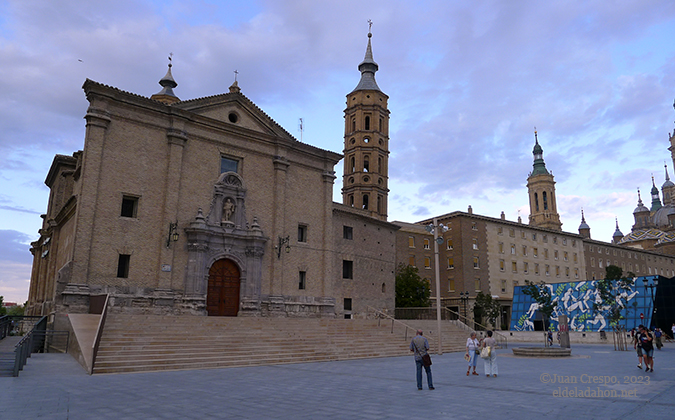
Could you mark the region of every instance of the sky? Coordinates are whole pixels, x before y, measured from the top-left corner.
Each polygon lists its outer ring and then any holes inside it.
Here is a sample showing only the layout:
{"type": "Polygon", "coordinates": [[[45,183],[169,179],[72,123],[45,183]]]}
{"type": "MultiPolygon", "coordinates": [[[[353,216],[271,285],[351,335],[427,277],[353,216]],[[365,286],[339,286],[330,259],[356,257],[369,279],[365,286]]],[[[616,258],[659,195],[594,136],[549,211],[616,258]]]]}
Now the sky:
{"type": "MultiPolygon", "coordinates": [[[[675,126],[675,2],[669,0],[521,1],[277,0],[217,1],[155,0],[77,1],[0,0],[0,157],[0,293],[6,300],[22,303],[27,299],[31,265],[30,242],[37,240],[50,193],[44,182],[55,153],[69,155],[83,148],[85,114],[88,104],[81,88],[86,78],[146,97],[162,90],[158,83],[166,72],[169,52],[173,54],[174,93],[184,100],[225,93],[234,80],[234,70],[243,93],[299,140],[299,119],[303,118],[302,142],[340,153],[343,149],[345,100],[359,80],[358,64],[364,59],[369,18],[372,22],[372,49],[378,66],[377,85],[390,97],[389,220],[413,222],[473,206],[474,213],[498,218],[503,210],[508,220],[529,219],[526,179],[532,169],[535,126],[548,169],[555,175],[558,208],[565,232],[577,232],[582,207],[594,239],[610,241],[617,221],[624,234],[630,232],[639,187],[645,204],[650,205],[651,175],[659,188],[664,181],[664,163],[675,177],[668,139],[675,126]]],[[[341,202],[342,161],[338,166],[333,200],[341,202]]]]}

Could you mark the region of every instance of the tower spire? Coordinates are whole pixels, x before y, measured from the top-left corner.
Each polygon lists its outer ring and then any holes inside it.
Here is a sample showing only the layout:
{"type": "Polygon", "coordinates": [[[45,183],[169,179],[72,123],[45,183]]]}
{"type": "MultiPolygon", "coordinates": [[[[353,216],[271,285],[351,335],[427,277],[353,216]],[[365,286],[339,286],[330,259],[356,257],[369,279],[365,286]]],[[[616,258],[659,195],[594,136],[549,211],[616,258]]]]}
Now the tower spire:
{"type": "Polygon", "coordinates": [[[652,202],[651,206],[650,211],[654,212],[661,208],[662,206],[659,195],[659,191],[655,184],[654,177],[652,173],[652,185],[653,185],[651,190],[652,202]]]}
{"type": "Polygon", "coordinates": [[[378,64],[374,61],[373,57],[371,41],[372,35],[371,29],[372,27],[372,21],[368,20],[369,26],[368,41],[364,59],[359,65],[358,68],[362,75],[357,87],[353,91],[353,92],[361,90],[372,90],[381,91],[375,80],[375,74],[379,68],[378,64]]]}
{"type": "Polygon", "coordinates": [[[169,62],[168,69],[166,75],[158,82],[163,88],[161,91],[151,96],[151,99],[157,100],[164,103],[169,104],[181,101],[174,93],[172,89],[177,87],[177,84],[174,79],[171,72],[172,64],[172,59],[173,53],[170,53],[168,57],[169,62]]]}
{"type": "Polygon", "coordinates": [[[590,239],[591,238],[590,231],[590,226],[586,223],[583,208],[581,209],[581,213],[582,219],[581,217],[581,222],[578,229],[579,233],[582,237],[590,239]]]}

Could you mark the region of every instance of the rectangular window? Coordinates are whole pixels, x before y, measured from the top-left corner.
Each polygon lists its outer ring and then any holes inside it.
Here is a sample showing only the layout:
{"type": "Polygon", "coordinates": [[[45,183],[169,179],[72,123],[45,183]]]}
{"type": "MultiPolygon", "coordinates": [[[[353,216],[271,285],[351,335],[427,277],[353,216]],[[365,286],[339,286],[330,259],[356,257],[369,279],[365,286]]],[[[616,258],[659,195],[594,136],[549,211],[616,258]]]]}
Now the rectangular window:
{"type": "Polygon", "coordinates": [[[343,238],[348,240],[352,240],[353,238],[353,228],[349,226],[343,226],[343,238]]]}
{"type": "Polygon", "coordinates": [[[563,253],[563,259],[564,261],[568,261],[568,254],[565,250],[563,253]]]}
{"type": "Polygon", "coordinates": [[[545,275],[548,276],[550,275],[550,269],[549,265],[545,265],[545,275]]]}
{"type": "Polygon", "coordinates": [[[577,253],[573,253],[573,262],[576,263],[578,262],[577,255],[577,253]]]}
{"type": "Polygon", "coordinates": [[[537,234],[536,233],[532,233],[532,240],[535,241],[536,241],[537,237],[537,234]]]}
{"type": "Polygon", "coordinates": [[[499,253],[503,254],[504,252],[504,244],[501,242],[499,242],[498,245],[498,249],[499,253]]]}
{"type": "Polygon", "coordinates": [[[534,266],[535,274],[535,275],[539,275],[539,264],[537,263],[536,262],[534,266]]]}
{"type": "Polygon", "coordinates": [[[423,241],[423,248],[427,250],[430,249],[430,244],[429,239],[426,239],[426,237],[423,241]]]}
{"type": "Polygon", "coordinates": [[[579,272],[578,268],[575,268],[574,271],[575,278],[579,278],[579,272]]]}
{"type": "Polygon", "coordinates": [[[528,273],[529,269],[529,264],[526,262],[524,262],[523,265],[523,269],[524,273],[528,273]]]}
{"type": "Polygon", "coordinates": [[[545,243],[547,243],[547,235],[542,235],[542,241],[545,243]]]}
{"type": "Polygon", "coordinates": [[[474,269],[478,269],[480,268],[479,265],[479,259],[478,257],[474,257],[473,259],[473,263],[474,269]]]}
{"type": "Polygon", "coordinates": [[[473,250],[478,250],[478,244],[477,239],[472,239],[472,246],[473,250]]]}
{"type": "Polygon", "coordinates": [[[554,253],[554,260],[558,260],[559,256],[559,254],[557,250],[555,250],[554,253]]]}
{"type": "Polygon", "coordinates": [[[454,259],[452,258],[448,258],[447,263],[448,267],[446,268],[450,269],[454,269],[454,259]]]}
{"type": "Polygon", "coordinates": [[[515,262],[512,262],[512,272],[517,273],[517,262],[513,261],[515,262]]]}
{"type": "Polygon", "coordinates": [[[409,248],[414,248],[415,246],[414,242],[414,238],[413,236],[409,236],[408,240],[408,244],[409,248]]]}
{"type": "Polygon", "coordinates": [[[570,276],[570,272],[569,267],[565,267],[565,273],[566,277],[569,277],[570,276]]]}
{"type": "Polygon", "coordinates": [[[595,258],[592,257],[591,260],[591,267],[595,267],[595,258]]]}
{"type": "Polygon", "coordinates": [[[511,237],[515,237],[515,230],[512,228],[510,228],[509,231],[509,236],[511,237]]]}
{"type": "Polygon", "coordinates": [[[565,238],[562,239],[562,244],[566,246],[567,244],[567,239],[565,238]]]}
{"type": "Polygon", "coordinates": [[[477,224],[474,222],[472,222],[472,230],[475,230],[473,231],[477,230],[477,224]]]}
{"type": "Polygon", "coordinates": [[[129,278],[130,259],[130,255],[126,254],[119,254],[118,260],[117,273],[117,278],[129,278]]]}
{"type": "Polygon", "coordinates": [[[527,246],[522,246],[522,254],[523,256],[527,256],[527,246]]]}
{"type": "Polygon", "coordinates": [[[221,173],[230,172],[238,172],[238,161],[227,157],[221,156],[221,166],[220,171],[221,173]]]}
{"type": "Polygon", "coordinates": [[[505,280],[501,280],[501,293],[506,293],[507,281],[505,280]]]}
{"type": "Polygon", "coordinates": [[[521,231],[521,237],[522,239],[526,239],[526,233],[523,229],[523,231],[521,231]]]}
{"type": "Polygon", "coordinates": [[[499,265],[500,271],[505,271],[505,261],[503,260],[499,260],[499,265]]]}
{"type": "Polygon", "coordinates": [[[475,291],[477,292],[481,291],[481,282],[479,278],[475,280],[475,291]]]}
{"type": "Polygon", "coordinates": [[[516,254],[516,246],[515,244],[511,244],[511,254],[514,255],[516,254]]]}
{"type": "Polygon", "coordinates": [[[499,226],[497,231],[498,235],[502,235],[503,233],[503,227],[501,226],[499,226]]]}
{"type": "Polygon", "coordinates": [[[306,225],[298,225],[298,242],[302,243],[306,243],[307,242],[307,238],[308,228],[306,225]]]}
{"type": "Polygon", "coordinates": [[[137,216],[138,197],[123,196],[122,200],[121,213],[121,217],[136,218],[137,216]]]}
{"type": "Polygon", "coordinates": [[[305,290],[306,288],[306,272],[304,271],[299,271],[299,290],[305,290]]]}
{"type": "Polygon", "coordinates": [[[548,249],[544,249],[544,258],[546,259],[550,258],[549,257],[548,249]]]}
{"type": "Polygon", "coordinates": [[[417,266],[415,264],[415,257],[414,255],[410,255],[409,258],[409,262],[408,264],[413,267],[417,266]]]}
{"type": "Polygon", "coordinates": [[[556,266],[555,272],[556,276],[560,276],[560,267],[558,266],[556,266]]]}
{"type": "Polygon", "coordinates": [[[448,250],[452,250],[453,248],[453,243],[452,239],[448,239],[446,242],[446,246],[448,250]]]}
{"type": "Polygon", "coordinates": [[[430,257],[425,257],[424,260],[424,265],[425,269],[430,269],[430,257]]]}
{"type": "Polygon", "coordinates": [[[344,310],[347,311],[351,311],[352,309],[352,299],[350,298],[344,298],[344,310]]]}
{"type": "Polygon", "coordinates": [[[598,260],[598,266],[599,268],[603,268],[603,261],[600,257],[598,260]]]}
{"type": "Polygon", "coordinates": [[[557,236],[554,236],[553,239],[553,244],[557,244],[557,236]]]}
{"type": "Polygon", "coordinates": [[[534,258],[538,258],[538,248],[533,248],[533,256],[534,258]]]}
{"type": "Polygon", "coordinates": [[[576,240],[573,239],[572,242],[572,247],[576,247],[576,240]]]}
{"type": "Polygon", "coordinates": [[[450,292],[454,292],[455,290],[455,283],[454,279],[448,279],[448,291],[450,292]]]}
{"type": "Polygon", "coordinates": [[[343,260],[343,278],[346,279],[353,279],[353,261],[347,260],[343,260]]]}

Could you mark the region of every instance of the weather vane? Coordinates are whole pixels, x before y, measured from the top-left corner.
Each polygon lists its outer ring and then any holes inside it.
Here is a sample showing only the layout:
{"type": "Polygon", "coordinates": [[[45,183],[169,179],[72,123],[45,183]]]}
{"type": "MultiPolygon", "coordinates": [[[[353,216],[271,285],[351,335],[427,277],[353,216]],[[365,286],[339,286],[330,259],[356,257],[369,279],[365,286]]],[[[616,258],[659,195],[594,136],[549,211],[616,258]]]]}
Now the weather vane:
{"type": "Polygon", "coordinates": [[[172,58],[173,54],[171,51],[168,58],[169,60],[169,67],[173,66],[172,65],[172,58]]]}
{"type": "MultiPolygon", "coordinates": [[[[369,26],[369,33],[371,32],[372,24],[373,24],[371,19],[368,20],[369,26]]],[[[674,105],[675,107],[675,102],[674,105]]]]}
{"type": "Polygon", "coordinates": [[[234,70],[235,78],[235,82],[237,82],[237,76],[239,72],[237,71],[239,70],[234,70]]]}

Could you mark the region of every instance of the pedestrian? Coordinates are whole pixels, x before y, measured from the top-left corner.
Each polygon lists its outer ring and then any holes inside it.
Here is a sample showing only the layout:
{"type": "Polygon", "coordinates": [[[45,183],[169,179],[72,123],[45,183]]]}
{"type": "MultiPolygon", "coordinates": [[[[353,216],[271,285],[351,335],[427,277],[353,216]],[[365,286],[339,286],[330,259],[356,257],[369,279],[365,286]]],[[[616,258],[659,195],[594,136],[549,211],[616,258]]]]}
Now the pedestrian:
{"type": "Polygon", "coordinates": [[[430,364],[430,359],[428,364],[423,363],[426,355],[429,358],[428,354],[429,347],[428,340],[423,335],[423,330],[417,330],[417,335],[412,340],[410,346],[410,351],[414,353],[414,357],[416,364],[416,377],[418,390],[422,390],[422,366],[425,369],[429,390],[434,390],[432,375],[430,364]]]}
{"type": "Polygon", "coordinates": [[[466,347],[466,355],[469,356],[468,363],[468,367],[466,375],[468,376],[470,375],[471,367],[473,367],[473,375],[479,375],[476,371],[476,364],[478,356],[480,353],[480,343],[476,337],[476,332],[471,332],[470,336],[467,340],[466,347]]]}
{"type": "Polygon", "coordinates": [[[631,331],[631,335],[632,341],[634,345],[634,348],[636,351],[638,359],[638,363],[637,367],[642,370],[642,364],[643,356],[642,347],[640,342],[638,338],[638,334],[635,333],[635,329],[634,327],[631,331]]]}
{"type": "Polygon", "coordinates": [[[641,343],[643,355],[645,363],[645,372],[653,372],[653,354],[654,350],[653,345],[653,338],[650,332],[642,324],[638,328],[638,335],[637,333],[638,341],[641,343]]]}
{"type": "Polygon", "coordinates": [[[553,344],[553,338],[552,331],[549,330],[547,335],[548,345],[550,348],[553,344]]]}
{"type": "Polygon", "coordinates": [[[493,333],[492,331],[487,331],[487,338],[483,339],[482,347],[488,349],[489,354],[488,358],[484,358],[484,369],[486,377],[490,377],[491,374],[493,377],[497,377],[498,373],[498,369],[496,359],[496,340],[492,337],[493,333]]]}
{"type": "Polygon", "coordinates": [[[663,333],[661,329],[657,327],[654,331],[654,343],[657,349],[660,351],[663,345],[662,342],[662,337],[663,333]]]}
{"type": "Polygon", "coordinates": [[[675,323],[673,323],[672,326],[671,331],[672,329],[672,333],[671,337],[675,340],[675,323]]]}

